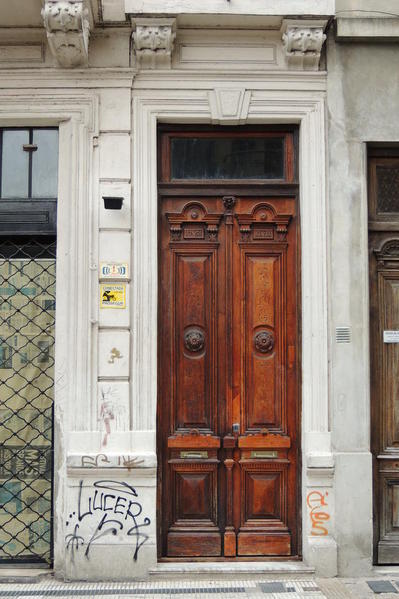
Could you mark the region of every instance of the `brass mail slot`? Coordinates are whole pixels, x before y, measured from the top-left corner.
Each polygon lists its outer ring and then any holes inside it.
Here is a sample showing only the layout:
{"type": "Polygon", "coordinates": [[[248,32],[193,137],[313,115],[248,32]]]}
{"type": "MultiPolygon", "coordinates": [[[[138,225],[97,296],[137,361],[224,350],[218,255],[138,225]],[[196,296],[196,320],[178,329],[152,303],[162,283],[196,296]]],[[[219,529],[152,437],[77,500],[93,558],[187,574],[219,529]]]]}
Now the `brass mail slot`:
{"type": "Polygon", "coordinates": [[[196,451],[198,452],[190,451],[181,451],[180,454],[180,458],[187,459],[204,459],[208,458],[208,452],[206,451],[196,451]]]}
{"type": "Polygon", "coordinates": [[[279,456],[278,455],[277,451],[251,451],[251,458],[276,458],[279,456]]]}

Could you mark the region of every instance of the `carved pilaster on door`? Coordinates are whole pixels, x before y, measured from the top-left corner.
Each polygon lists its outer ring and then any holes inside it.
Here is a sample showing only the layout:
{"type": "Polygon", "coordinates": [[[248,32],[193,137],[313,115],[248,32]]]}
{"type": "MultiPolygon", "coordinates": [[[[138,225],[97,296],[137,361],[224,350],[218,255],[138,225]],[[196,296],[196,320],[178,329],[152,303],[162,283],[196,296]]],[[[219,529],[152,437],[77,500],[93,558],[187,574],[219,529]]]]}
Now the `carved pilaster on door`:
{"type": "Polygon", "coordinates": [[[306,70],[319,70],[319,66],[322,46],[326,38],[324,31],[327,21],[312,21],[290,20],[284,20],[281,28],[283,45],[285,49],[285,55],[287,64],[289,69],[306,70]]]}
{"type": "Polygon", "coordinates": [[[171,68],[172,53],[174,48],[176,21],[176,19],[161,19],[163,18],[151,19],[140,18],[134,20],[135,30],[132,35],[133,41],[133,47],[136,60],[136,67],[143,69],[164,69],[171,68]]]}
{"type": "Polygon", "coordinates": [[[89,11],[84,0],[45,0],[44,6],[42,10],[42,15],[49,45],[51,51],[60,66],[68,68],[87,65],[90,29],[89,11]]]}

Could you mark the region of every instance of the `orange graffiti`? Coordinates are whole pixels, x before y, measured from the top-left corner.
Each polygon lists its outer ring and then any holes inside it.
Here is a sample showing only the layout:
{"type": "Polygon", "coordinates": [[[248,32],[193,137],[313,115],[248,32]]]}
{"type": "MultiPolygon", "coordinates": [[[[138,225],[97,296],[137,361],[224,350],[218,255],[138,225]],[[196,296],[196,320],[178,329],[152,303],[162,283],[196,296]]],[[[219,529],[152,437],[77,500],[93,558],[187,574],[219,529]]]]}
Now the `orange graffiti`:
{"type": "Polygon", "coordinates": [[[330,520],[330,515],[326,511],[322,511],[322,507],[327,507],[328,505],[326,499],[328,492],[323,495],[320,491],[311,491],[307,496],[307,504],[310,511],[309,513],[312,525],[311,535],[316,536],[324,536],[328,535],[328,530],[323,523],[330,520]]]}

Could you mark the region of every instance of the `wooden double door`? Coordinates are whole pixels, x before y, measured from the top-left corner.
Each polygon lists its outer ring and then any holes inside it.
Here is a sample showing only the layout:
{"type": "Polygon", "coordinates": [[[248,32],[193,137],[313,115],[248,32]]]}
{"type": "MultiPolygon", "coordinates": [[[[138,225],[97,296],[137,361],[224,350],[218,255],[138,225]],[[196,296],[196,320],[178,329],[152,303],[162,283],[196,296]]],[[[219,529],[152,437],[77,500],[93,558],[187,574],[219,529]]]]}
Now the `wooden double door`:
{"type": "Polygon", "coordinates": [[[162,196],[160,210],[159,438],[160,484],[159,494],[161,555],[170,557],[245,556],[288,556],[297,554],[297,360],[298,356],[297,245],[296,197],[270,197],[238,195],[208,195],[172,195],[162,196]]]}
{"type": "Polygon", "coordinates": [[[397,147],[391,148],[376,147],[369,149],[368,171],[369,177],[369,254],[370,276],[370,327],[371,399],[371,443],[373,455],[374,495],[373,499],[374,521],[374,560],[378,565],[399,564],[399,152],[397,147]]]}

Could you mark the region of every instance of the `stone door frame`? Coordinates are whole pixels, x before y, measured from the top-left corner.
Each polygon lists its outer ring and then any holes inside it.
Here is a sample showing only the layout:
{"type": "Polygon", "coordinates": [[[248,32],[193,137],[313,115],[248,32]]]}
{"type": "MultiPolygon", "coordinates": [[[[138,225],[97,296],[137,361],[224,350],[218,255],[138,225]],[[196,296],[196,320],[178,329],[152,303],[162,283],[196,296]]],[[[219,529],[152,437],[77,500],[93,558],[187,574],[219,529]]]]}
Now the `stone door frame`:
{"type": "Polygon", "coordinates": [[[303,461],[302,484],[302,549],[305,562],[321,571],[326,563],[330,573],[336,569],[337,551],[334,534],[333,460],[329,427],[327,257],[327,238],[326,137],[325,120],[326,72],[294,73],[229,75],[229,79],[222,79],[216,74],[181,73],[174,71],[146,71],[136,75],[133,88],[133,277],[132,281],[133,347],[132,393],[133,427],[136,439],[141,438],[147,448],[151,445],[156,456],[157,356],[157,316],[158,294],[157,226],[158,219],[157,184],[157,123],[202,124],[276,124],[295,123],[300,125],[299,161],[302,291],[302,451],[303,461]],[[329,516],[322,536],[313,529],[311,515],[313,492],[323,496],[328,493],[328,505],[322,509],[329,516]]]}

